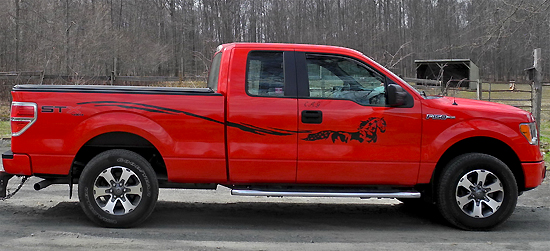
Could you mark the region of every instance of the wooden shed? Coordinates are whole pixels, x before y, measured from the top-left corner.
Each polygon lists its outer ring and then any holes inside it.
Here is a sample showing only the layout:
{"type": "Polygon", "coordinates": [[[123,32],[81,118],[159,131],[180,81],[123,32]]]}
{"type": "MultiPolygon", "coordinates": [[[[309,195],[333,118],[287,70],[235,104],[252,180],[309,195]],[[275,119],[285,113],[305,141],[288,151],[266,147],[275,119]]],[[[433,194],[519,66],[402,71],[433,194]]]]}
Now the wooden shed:
{"type": "Polygon", "coordinates": [[[445,86],[448,82],[450,86],[467,87],[470,89],[477,89],[477,82],[480,78],[479,73],[479,68],[469,59],[432,59],[430,60],[415,60],[416,68],[416,78],[423,79],[440,80],[445,86]]]}

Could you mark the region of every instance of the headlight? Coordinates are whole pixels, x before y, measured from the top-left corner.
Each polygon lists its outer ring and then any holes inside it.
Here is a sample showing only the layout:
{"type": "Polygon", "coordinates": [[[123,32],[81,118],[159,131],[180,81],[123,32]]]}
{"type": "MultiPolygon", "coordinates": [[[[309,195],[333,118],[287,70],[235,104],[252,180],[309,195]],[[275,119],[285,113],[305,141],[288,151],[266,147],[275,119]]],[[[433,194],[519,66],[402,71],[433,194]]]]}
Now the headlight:
{"type": "Polygon", "coordinates": [[[520,130],[523,135],[531,145],[537,145],[538,143],[538,134],[536,124],[535,122],[530,122],[532,123],[521,123],[520,126],[520,130]]]}

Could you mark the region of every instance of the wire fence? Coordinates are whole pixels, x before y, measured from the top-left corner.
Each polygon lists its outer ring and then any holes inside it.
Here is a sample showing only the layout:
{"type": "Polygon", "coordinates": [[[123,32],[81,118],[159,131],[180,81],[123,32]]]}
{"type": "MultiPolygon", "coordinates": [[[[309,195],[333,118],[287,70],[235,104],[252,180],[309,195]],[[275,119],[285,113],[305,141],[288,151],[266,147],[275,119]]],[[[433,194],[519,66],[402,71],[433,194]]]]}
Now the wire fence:
{"type": "MultiPolygon", "coordinates": [[[[29,71],[27,72],[0,72],[0,105],[8,105],[11,101],[11,91],[13,87],[18,84],[38,84],[61,85],[110,85],[133,86],[155,86],[178,87],[206,87],[206,76],[200,76],[172,77],[162,76],[76,76],[47,75],[39,71],[29,71]]],[[[449,96],[473,99],[477,99],[506,104],[530,111],[532,107],[533,98],[533,85],[529,82],[493,82],[479,83],[478,81],[462,80],[451,80],[444,84],[440,81],[432,80],[408,78],[404,78],[407,82],[412,83],[413,87],[420,91],[424,91],[428,95],[436,95],[449,96]]],[[[550,83],[545,83],[543,90],[541,111],[546,114],[546,118],[550,118],[550,83]]]]}
{"type": "Polygon", "coordinates": [[[157,76],[80,76],[46,75],[41,72],[0,72],[0,105],[11,102],[11,91],[15,85],[24,84],[36,84],[59,85],[106,85],[129,86],[148,86],[181,87],[206,87],[206,76],[191,76],[179,77],[157,76]]]}

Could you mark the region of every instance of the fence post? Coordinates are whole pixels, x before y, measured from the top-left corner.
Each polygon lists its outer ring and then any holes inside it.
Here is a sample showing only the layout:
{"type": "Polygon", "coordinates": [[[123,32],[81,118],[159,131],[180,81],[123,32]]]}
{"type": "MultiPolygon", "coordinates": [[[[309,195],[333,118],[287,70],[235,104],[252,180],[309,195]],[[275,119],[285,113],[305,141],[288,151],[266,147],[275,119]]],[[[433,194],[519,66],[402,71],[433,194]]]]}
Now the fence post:
{"type": "Polygon", "coordinates": [[[491,81],[489,84],[488,97],[488,101],[491,101],[492,85],[491,81]]]}
{"type": "Polygon", "coordinates": [[[534,59],[533,69],[534,68],[533,84],[532,93],[532,108],[531,112],[533,115],[536,121],[538,129],[540,129],[541,104],[542,94],[542,77],[541,70],[542,72],[541,57],[541,48],[536,48],[533,53],[534,59]]]}
{"type": "Polygon", "coordinates": [[[115,71],[111,71],[110,80],[110,85],[114,85],[115,79],[116,76],[115,71]]]}
{"type": "Polygon", "coordinates": [[[113,59],[113,70],[111,72],[110,85],[114,85],[114,84],[116,80],[117,70],[118,59],[119,58],[115,57],[113,59]]]}
{"type": "Polygon", "coordinates": [[[482,100],[482,84],[480,79],[478,79],[477,82],[477,98],[478,100],[482,100]]]}

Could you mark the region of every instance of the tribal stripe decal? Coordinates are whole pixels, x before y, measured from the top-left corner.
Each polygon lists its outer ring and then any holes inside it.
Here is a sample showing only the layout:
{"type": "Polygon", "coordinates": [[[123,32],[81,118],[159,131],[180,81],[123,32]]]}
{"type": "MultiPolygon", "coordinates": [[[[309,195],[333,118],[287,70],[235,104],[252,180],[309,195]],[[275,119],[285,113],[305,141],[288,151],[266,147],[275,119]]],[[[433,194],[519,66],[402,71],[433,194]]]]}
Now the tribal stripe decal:
{"type": "Polygon", "coordinates": [[[130,109],[158,113],[173,115],[179,115],[181,114],[209,121],[215,123],[229,126],[248,132],[260,135],[286,136],[298,134],[308,134],[306,138],[301,139],[305,141],[316,141],[331,138],[332,142],[340,141],[344,143],[348,143],[355,140],[361,143],[365,141],[369,143],[376,143],[378,138],[377,132],[384,133],[386,130],[386,122],[383,117],[372,117],[360,123],[357,132],[351,132],[326,130],[315,133],[311,131],[294,131],[276,128],[263,128],[244,123],[238,123],[227,121],[227,123],[218,120],[188,112],[174,109],[151,105],[129,102],[105,101],[95,101],[91,102],[86,102],[76,103],[79,105],[84,105],[89,104],[98,107],[118,107],[126,109],[130,109]]]}
{"type": "MultiPolygon", "coordinates": [[[[91,104],[97,107],[103,107],[107,106],[114,107],[118,107],[126,109],[140,110],[150,112],[166,114],[175,115],[183,114],[189,116],[206,120],[212,122],[220,124],[226,124],[222,121],[184,111],[168,108],[157,106],[138,103],[128,102],[106,101],[94,101],[92,102],[86,102],[76,103],[79,105],[91,104]]],[[[310,133],[310,131],[291,131],[283,129],[273,128],[263,128],[251,125],[244,123],[237,123],[228,121],[227,126],[233,127],[248,132],[260,135],[266,135],[285,136],[297,134],[302,133],[310,133]]]]}

